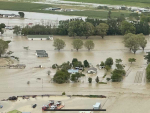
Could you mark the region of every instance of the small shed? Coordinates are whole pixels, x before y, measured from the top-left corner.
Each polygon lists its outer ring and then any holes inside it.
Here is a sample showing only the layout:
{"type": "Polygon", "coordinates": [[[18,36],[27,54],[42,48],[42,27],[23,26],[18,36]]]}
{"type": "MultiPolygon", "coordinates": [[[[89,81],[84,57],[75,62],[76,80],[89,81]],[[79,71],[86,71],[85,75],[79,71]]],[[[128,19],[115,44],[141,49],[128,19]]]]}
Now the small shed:
{"type": "Polygon", "coordinates": [[[80,71],[76,69],[70,69],[69,68],[68,73],[73,74],[78,73],[80,71]]]}
{"type": "Polygon", "coordinates": [[[93,104],[93,109],[100,109],[101,105],[98,101],[94,106],[93,104]]]}
{"type": "Polygon", "coordinates": [[[48,35],[27,35],[28,40],[53,40],[53,37],[48,35]]]}
{"type": "Polygon", "coordinates": [[[87,71],[87,73],[92,74],[96,74],[97,73],[97,69],[93,67],[91,69],[90,67],[87,71]]]}

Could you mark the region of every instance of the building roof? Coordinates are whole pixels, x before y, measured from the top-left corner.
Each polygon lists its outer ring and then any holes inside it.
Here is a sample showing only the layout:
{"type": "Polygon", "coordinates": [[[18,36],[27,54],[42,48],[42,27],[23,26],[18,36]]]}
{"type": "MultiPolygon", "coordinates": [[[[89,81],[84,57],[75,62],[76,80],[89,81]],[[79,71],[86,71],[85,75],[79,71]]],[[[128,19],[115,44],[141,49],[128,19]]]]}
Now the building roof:
{"type": "Polygon", "coordinates": [[[27,38],[49,38],[51,36],[47,35],[27,35],[27,38]]]}
{"type": "Polygon", "coordinates": [[[97,71],[97,68],[92,67],[87,70],[87,71],[92,70],[97,71]]]}
{"type": "Polygon", "coordinates": [[[36,53],[46,53],[46,51],[44,50],[36,50],[36,53]]]}
{"type": "Polygon", "coordinates": [[[78,70],[76,69],[70,69],[69,68],[68,73],[78,73],[78,70]]]}
{"type": "Polygon", "coordinates": [[[101,105],[98,101],[95,105],[92,106],[94,107],[99,107],[101,105]]]}
{"type": "Polygon", "coordinates": [[[46,53],[37,53],[38,56],[43,55],[49,55],[46,53]]]}

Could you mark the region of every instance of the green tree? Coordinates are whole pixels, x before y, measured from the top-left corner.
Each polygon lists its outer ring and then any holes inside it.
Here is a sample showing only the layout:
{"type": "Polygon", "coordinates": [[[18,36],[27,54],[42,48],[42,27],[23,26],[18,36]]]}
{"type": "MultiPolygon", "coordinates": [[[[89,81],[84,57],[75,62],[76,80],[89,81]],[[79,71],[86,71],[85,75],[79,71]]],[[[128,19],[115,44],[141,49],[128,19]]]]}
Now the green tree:
{"type": "Polygon", "coordinates": [[[111,69],[111,67],[107,65],[106,64],[105,68],[107,72],[111,69]]]}
{"type": "Polygon", "coordinates": [[[0,26],[0,28],[5,28],[7,26],[3,23],[1,23],[0,26]]]}
{"type": "Polygon", "coordinates": [[[67,70],[71,68],[71,66],[69,62],[65,63],[64,62],[61,66],[61,67],[63,70],[67,70]]]}
{"type": "Polygon", "coordinates": [[[21,29],[20,26],[15,26],[14,29],[13,33],[17,35],[19,35],[21,33],[21,29]]]}
{"type": "Polygon", "coordinates": [[[143,34],[139,34],[137,35],[138,37],[139,44],[140,46],[143,50],[144,51],[145,46],[146,48],[147,41],[144,36],[143,34]]]}
{"type": "Polygon", "coordinates": [[[116,63],[119,64],[123,61],[120,59],[116,59],[116,63]]]}
{"type": "Polygon", "coordinates": [[[79,73],[74,73],[76,74],[72,74],[71,77],[71,81],[75,82],[79,81],[78,80],[81,76],[81,74],[79,73]]]}
{"type": "Polygon", "coordinates": [[[84,26],[80,26],[83,24],[83,20],[73,20],[75,21],[71,21],[69,24],[68,33],[69,36],[74,36],[72,37],[79,36],[83,36],[83,32],[84,26]]]}
{"type": "Polygon", "coordinates": [[[91,40],[87,40],[84,45],[89,51],[94,48],[94,42],[91,40]]]}
{"type": "Polygon", "coordinates": [[[24,12],[18,12],[18,13],[22,19],[23,18],[24,18],[25,15],[24,12]]]}
{"type": "Polygon", "coordinates": [[[121,28],[122,34],[126,34],[131,33],[135,34],[136,29],[135,28],[132,23],[126,22],[128,21],[123,21],[121,25],[121,28]]]}
{"type": "Polygon", "coordinates": [[[83,26],[83,36],[87,37],[86,38],[86,40],[89,36],[93,35],[93,34],[95,30],[94,26],[90,23],[88,22],[82,22],[84,23],[80,24],[80,26],[83,26]]]}
{"type": "Polygon", "coordinates": [[[122,70],[115,69],[112,73],[111,80],[112,78],[112,82],[120,82],[122,80],[123,76],[124,74],[125,76],[125,72],[126,71],[122,70]]]}
{"type": "Polygon", "coordinates": [[[74,49],[78,50],[77,51],[82,48],[83,44],[83,41],[80,39],[76,39],[72,41],[74,42],[72,44],[74,49]]]}
{"type": "Polygon", "coordinates": [[[1,55],[5,53],[5,52],[8,47],[8,43],[5,41],[1,39],[0,40],[0,58],[1,56],[1,55]]]}
{"type": "Polygon", "coordinates": [[[92,78],[90,76],[88,79],[89,83],[92,83],[92,78]]]}
{"type": "Polygon", "coordinates": [[[99,77],[97,76],[95,80],[98,84],[99,82],[99,77]]]}
{"type": "Polygon", "coordinates": [[[86,60],[84,60],[84,67],[89,67],[89,62],[86,60]]]}
{"type": "Polygon", "coordinates": [[[104,62],[102,61],[100,65],[101,66],[105,66],[104,62]]]}
{"type": "Polygon", "coordinates": [[[116,68],[119,70],[123,70],[124,69],[124,65],[120,64],[116,64],[116,68]]]}
{"type": "Polygon", "coordinates": [[[77,58],[73,58],[72,63],[72,64],[79,61],[78,60],[77,58]]]}
{"type": "Polygon", "coordinates": [[[59,49],[63,49],[66,45],[65,42],[61,39],[55,39],[53,45],[59,52],[61,50],[59,49]]]}
{"type": "Polygon", "coordinates": [[[100,23],[97,27],[96,25],[96,30],[98,35],[100,35],[103,39],[104,37],[107,33],[109,26],[108,25],[104,23],[100,23]]]}
{"type": "Polygon", "coordinates": [[[136,62],[136,59],[134,58],[129,58],[128,60],[132,65],[132,62],[136,62]]]}
{"type": "Polygon", "coordinates": [[[147,52],[147,55],[144,56],[144,59],[147,60],[147,65],[150,61],[150,52],[147,52]]]}
{"type": "Polygon", "coordinates": [[[67,72],[69,71],[63,70],[58,70],[54,76],[53,81],[54,79],[54,82],[61,84],[67,82],[69,80],[70,76],[71,75],[67,72]]]}
{"type": "Polygon", "coordinates": [[[129,49],[132,50],[134,53],[135,54],[137,50],[138,50],[140,45],[139,44],[138,36],[136,35],[131,35],[131,37],[126,40],[125,43],[125,47],[131,48],[129,49]]]}
{"type": "Polygon", "coordinates": [[[109,58],[107,58],[105,62],[105,67],[107,65],[111,67],[113,64],[113,60],[110,56],[109,58]]]}
{"type": "Polygon", "coordinates": [[[146,69],[146,78],[149,83],[150,81],[150,64],[149,64],[146,69]]]}

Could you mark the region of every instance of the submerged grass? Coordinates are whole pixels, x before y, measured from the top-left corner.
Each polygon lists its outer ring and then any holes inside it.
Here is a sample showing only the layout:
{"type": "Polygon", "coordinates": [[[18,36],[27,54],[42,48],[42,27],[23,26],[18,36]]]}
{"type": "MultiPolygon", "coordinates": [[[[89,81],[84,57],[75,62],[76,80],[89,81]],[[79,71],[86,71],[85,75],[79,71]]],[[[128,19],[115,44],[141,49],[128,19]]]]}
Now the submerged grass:
{"type": "MultiPolygon", "coordinates": [[[[87,10],[81,11],[65,12],[50,11],[42,10],[42,9],[50,7],[54,7],[52,5],[46,4],[42,4],[30,3],[14,2],[8,2],[0,1],[0,10],[8,10],[21,11],[36,12],[44,13],[55,14],[69,15],[80,16],[85,16],[91,18],[107,18],[108,12],[109,11],[101,11],[87,10]]],[[[112,17],[117,17],[121,14],[123,14],[127,17],[128,17],[130,13],[126,12],[112,12],[112,17]]]]}
{"type": "Polygon", "coordinates": [[[150,7],[150,0],[64,0],[66,1],[81,2],[95,3],[104,4],[119,5],[135,6],[142,7],[150,7]]]}

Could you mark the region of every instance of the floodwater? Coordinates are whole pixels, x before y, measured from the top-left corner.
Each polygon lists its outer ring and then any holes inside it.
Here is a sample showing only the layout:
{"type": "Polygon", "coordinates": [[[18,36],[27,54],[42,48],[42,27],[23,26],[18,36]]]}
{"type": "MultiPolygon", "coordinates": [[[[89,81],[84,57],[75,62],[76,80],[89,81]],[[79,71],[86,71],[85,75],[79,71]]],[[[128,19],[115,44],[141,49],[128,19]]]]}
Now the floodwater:
{"type": "MultiPolygon", "coordinates": [[[[4,18],[0,18],[0,23],[4,23],[8,26],[13,26],[18,25],[23,27],[29,24],[29,23],[33,23],[33,25],[38,24],[57,26],[58,26],[60,20],[65,20],[75,18],[81,18],[85,19],[87,17],[73,16],[67,16],[63,15],[51,14],[40,13],[30,12],[24,12],[25,16],[24,19],[18,19],[4,18]]],[[[0,10],[0,14],[14,14],[18,15],[18,12],[20,11],[14,11],[4,10],[0,10]]]]}
{"type": "MultiPolygon", "coordinates": [[[[146,83],[145,76],[145,69],[147,65],[145,60],[143,56],[150,50],[150,43],[149,36],[146,36],[148,43],[144,51],[140,50],[139,49],[135,55],[129,51],[129,49],[124,47],[123,40],[123,36],[106,36],[103,40],[100,36],[90,37],[89,39],[85,39],[85,37],[81,37],[85,43],[86,40],[93,40],[95,44],[95,48],[90,51],[83,47],[82,49],[77,52],[76,50],[71,51],[73,48],[71,43],[74,39],[70,37],[66,36],[54,36],[54,39],[59,38],[63,39],[66,44],[65,48],[59,52],[54,49],[53,45],[53,41],[29,41],[26,37],[16,36],[12,34],[12,31],[7,30],[1,38],[5,40],[10,40],[12,41],[9,45],[8,51],[13,51],[13,56],[19,57],[20,61],[19,62],[12,59],[14,62],[14,64],[25,64],[27,68],[23,69],[0,69],[0,99],[7,98],[14,95],[45,94],[61,94],[65,91],[68,94],[99,94],[109,96],[114,96],[118,95],[123,94],[130,96],[130,94],[141,94],[149,96],[150,88],[150,84],[146,83]],[[54,63],[61,64],[64,62],[70,61],[71,62],[73,58],[77,58],[80,61],[88,60],[95,68],[99,62],[107,60],[105,59],[111,56],[114,60],[119,58],[123,60],[123,64],[126,66],[125,69],[127,73],[122,82],[118,83],[113,83],[109,82],[106,84],[96,84],[95,79],[98,75],[101,81],[106,82],[106,78],[111,76],[109,74],[104,78],[105,70],[98,70],[98,73],[95,75],[90,75],[86,74],[86,76],[80,79],[79,83],[68,83],[60,84],[52,83],[51,79],[54,75],[56,71],[51,68],[54,63]],[[48,58],[37,58],[35,54],[35,50],[46,50],[49,56],[48,58]],[[128,58],[135,58],[138,60],[132,64],[128,63],[128,58]],[[93,77],[92,84],[88,83],[88,77],[93,77]],[[51,71],[51,75],[49,77],[47,74],[48,69],[51,71]],[[29,46],[29,51],[22,48],[26,47],[29,46]],[[40,65],[44,68],[34,68],[40,65]],[[27,81],[31,81],[28,86],[27,81]],[[41,80],[36,79],[41,77],[41,80]]],[[[125,109],[127,109],[121,104],[121,100],[117,100],[117,105],[121,106],[125,109]]],[[[107,109],[113,110],[113,108],[117,111],[117,107],[111,107],[107,109]]],[[[124,96],[119,98],[124,100],[128,97],[124,97],[124,96]]],[[[113,69],[116,67],[114,62],[113,69]]],[[[129,98],[127,103],[130,103],[129,98]]],[[[2,62],[5,63],[5,61],[2,62]]],[[[135,102],[136,104],[136,99],[135,102]]]]}

